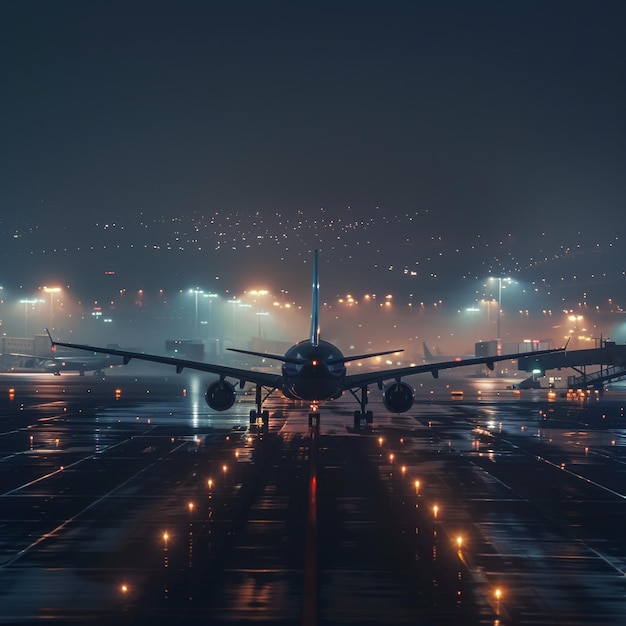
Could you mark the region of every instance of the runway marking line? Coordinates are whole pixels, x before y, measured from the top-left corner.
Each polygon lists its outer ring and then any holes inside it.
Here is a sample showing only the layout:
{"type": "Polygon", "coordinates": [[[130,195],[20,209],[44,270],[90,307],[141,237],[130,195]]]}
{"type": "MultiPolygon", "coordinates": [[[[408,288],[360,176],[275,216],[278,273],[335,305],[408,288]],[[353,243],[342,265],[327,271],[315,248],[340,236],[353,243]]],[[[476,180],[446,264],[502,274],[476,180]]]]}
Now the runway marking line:
{"type": "Polygon", "coordinates": [[[310,468],[307,522],[305,550],[303,597],[302,626],[315,626],[317,622],[317,467],[318,431],[314,427],[311,431],[311,438],[309,462],[310,468]]]}

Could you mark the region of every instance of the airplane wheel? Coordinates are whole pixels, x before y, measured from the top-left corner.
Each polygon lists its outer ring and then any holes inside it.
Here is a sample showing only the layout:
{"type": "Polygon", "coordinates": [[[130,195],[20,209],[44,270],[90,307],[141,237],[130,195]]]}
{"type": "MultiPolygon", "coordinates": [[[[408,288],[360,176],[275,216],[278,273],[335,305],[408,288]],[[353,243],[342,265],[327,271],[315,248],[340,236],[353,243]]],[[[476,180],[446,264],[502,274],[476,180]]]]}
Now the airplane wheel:
{"type": "Polygon", "coordinates": [[[267,410],[263,410],[261,414],[263,426],[267,427],[269,426],[269,411],[267,410]]]}
{"type": "Polygon", "coordinates": [[[360,428],[361,416],[361,412],[355,409],[354,414],[354,429],[357,430],[360,428]]]}
{"type": "Polygon", "coordinates": [[[257,419],[257,411],[253,409],[251,410],[250,411],[250,415],[249,420],[250,424],[255,424],[257,419]]]}
{"type": "Polygon", "coordinates": [[[308,415],[308,424],[310,428],[313,424],[313,415],[314,414],[310,413],[308,415]]]}
{"type": "Polygon", "coordinates": [[[373,422],[373,412],[371,411],[367,411],[365,415],[367,425],[368,424],[372,424],[373,422]]]}

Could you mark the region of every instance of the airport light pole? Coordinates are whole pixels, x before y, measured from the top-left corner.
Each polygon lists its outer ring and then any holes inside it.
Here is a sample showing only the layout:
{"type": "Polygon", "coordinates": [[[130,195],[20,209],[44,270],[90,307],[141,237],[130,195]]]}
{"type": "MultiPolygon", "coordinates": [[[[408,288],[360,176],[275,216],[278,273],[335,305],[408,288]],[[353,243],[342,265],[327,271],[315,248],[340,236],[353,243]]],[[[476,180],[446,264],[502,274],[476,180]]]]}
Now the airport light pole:
{"type": "Polygon", "coordinates": [[[24,336],[28,338],[28,309],[29,305],[33,305],[41,301],[38,299],[21,299],[20,303],[24,304],[24,336]]]}
{"type": "Polygon", "coordinates": [[[198,288],[193,289],[189,289],[189,293],[195,295],[195,316],[194,327],[194,331],[198,336],[198,295],[205,293],[198,288]]]}
{"type": "Polygon", "coordinates": [[[270,312],[263,311],[259,311],[257,312],[258,320],[258,334],[260,340],[261,338],[261,318],[264,316],[268,316],[270,312]]]}
{"type": "Polygon", "coordinates": [[[501,320],[502,298],[502,284],[504,280],[508,284],[514,282],[511,278],[505,277],[490,277],[490,280],[498,280],[498,300],[497,323],[497,339],[499,343],[502,339],[501,334],[501,320]]]}
{"type": "Polygon", "coordinates": [[[480,300],[480,304],[485,306],[486,311],[487,325],[487,338],[491,337],[491,306],[492,303],[495,302],[495,299],[491,298],[490,299],[484,298],[480,300]]]}
{"type": "MultiPolygon", "coordinates": [[[[239,310],[240,309],[248,310],[253,308],[253,305],[249,303],[245,303],[243,302],[238,305],[239,310]]],[[[246,321],[242,326],[244,329],[249,327],[248,326],[246,321]]],[[[250,316],[245,316],[243,317],[247,320],[250,316]]],[[[252,330],[250,333],[250,337],[252,337],[252,330]]],[[[239,338],[239,334],[237,331],[237,338],[239,338]]]]}
{"type": "Polygon", "coordinates": [[[475,352],[475,346],[477,338],[476,335],[476,327],[475,314],[481,310],[477,307],[474,306],[466,308],[466,312],[471,313],[472,325],[472,331],[474,347],[474,354],[475,352]]]}
{"type": "Polygon", "coordinates": [[[259,340],[261,336],[261,316],[266,315],[263,311],[261,300],[262,296],[268,295],[268,290],[262,289],[260,290],[254,290],[250,291],[251,295],[258,297],[258,313],[257,311],[258,319],[258,326],[259,340]]]}
{"type": "Polygon", "coordinates": [[[212,336],[212,303],[213,299],[217,298],[218,294],[210,292],[208,293],[203,293],[203,297],[208,299],[208,337],[211,338],[212,336]]]}
{"type": "Polygon", "coordinates": [[[61,287],[50,287],[44,286],[43,289],[44,292],[50,294],[50,328],[52,331],[53,325],[53,302],[54,294],[57,294],[61,292],[61,287]]]}
{"type": "Polygon", "coordinates": [[[502,296],[502,278],[498,276],[498,300],[497,323],[497,337],[498,341],[501,341],[501,318],[502,296]]]}
{"type": "Polygon", "coordinates": [[[234,298],[227,301],[232,305],[232,331],[233,343],[236,344],[236,313],[237,307],[241,305],[241,300],[237,299],[238,298],[234,298]]]}

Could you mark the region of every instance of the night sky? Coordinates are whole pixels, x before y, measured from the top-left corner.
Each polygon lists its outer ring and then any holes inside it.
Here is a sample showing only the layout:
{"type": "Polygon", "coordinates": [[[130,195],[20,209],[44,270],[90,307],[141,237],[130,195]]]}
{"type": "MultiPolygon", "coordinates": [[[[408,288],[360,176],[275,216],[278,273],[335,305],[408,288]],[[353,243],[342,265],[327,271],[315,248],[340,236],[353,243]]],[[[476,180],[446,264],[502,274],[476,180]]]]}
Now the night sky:
{"type": "MultiPolygon", "coordinates": [[[[282,224],[305,224],[310,236],[288,241],[304,255],[319,246],[326,260],[345,262],[360,250],[377,252],[377,267],[410,267],[414,256],[441,236],[440,248],[428,248],[428,258],[444,250],[458,268],[478,240],[492,246],[469,272],[476,275],[509,272],[578,243],[613,247],[609,265],[624,272],[623,236],[625,219],[626,4],[620,1],[429,2],[104,2],[26,0],[0,3],[1,219],[5,266],[20,255],[20,284],[45,280],[41,267],[75,272],[66,282],[80,282],[76,266],[134,266],[134,281],[156,266],[148,256],[123,250],[89,260],[75,252],[79,244],[113,247],[102,233],[102,224],[127,219],[125,239],[140,242],[142,229],[165,216],[185,216],[185,242],[189,241],[189,215],[203,222],[218,213],[216,231],[234,223],[230,215],[244,215],[246,224],[259,220],[247,231],[249,241],[269,229],[280,240],[282,224]],[[336,251],[331,217],[373,220],[368,230],[336,251]],[[407,235],[409,247],[398,256],[399,245],[407,235]],[[323,233],[311,226],[326,219],[323,233]]],[[[224,257],[215,257],[215,245],[205,247],[194,256],[161,262],[182,283],[182,267],[204,268],[206,278],[234,279],[225,273],[241,257],[256,268],[264,260],[285,260],[287,246],[268,245],[254,259],[239,245],[220,244],[224,257]]]]}

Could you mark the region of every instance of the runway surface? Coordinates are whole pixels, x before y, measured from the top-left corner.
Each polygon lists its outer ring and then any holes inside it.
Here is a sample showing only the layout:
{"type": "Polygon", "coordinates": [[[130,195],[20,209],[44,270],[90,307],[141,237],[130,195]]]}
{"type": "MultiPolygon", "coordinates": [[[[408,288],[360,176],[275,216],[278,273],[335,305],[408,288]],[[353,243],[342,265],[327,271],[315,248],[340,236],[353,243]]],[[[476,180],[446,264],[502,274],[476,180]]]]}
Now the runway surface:
{"type": "Polygon", "coordinates": [[[230,412],[214,413],[204,404],[204,377],[114,375],[105,380],[89,376],[0,375],[0,624],[248,624],[566,624],[570,625],[623,624],[626,613],[626,429],[626,394],[618,390],[584,397],[548,396],[547,390],[516,392],[499,379],[414,378],[417,401],[407,414],[387,413],[374,388],[369,396],[375,424],[355,432],[353,425],[354,402],[348,397],[321,406],[320,430],[308,428],[308,407],[271,397],[269,430],[248,426],[253,396],[242,396],[230,412]]]}

